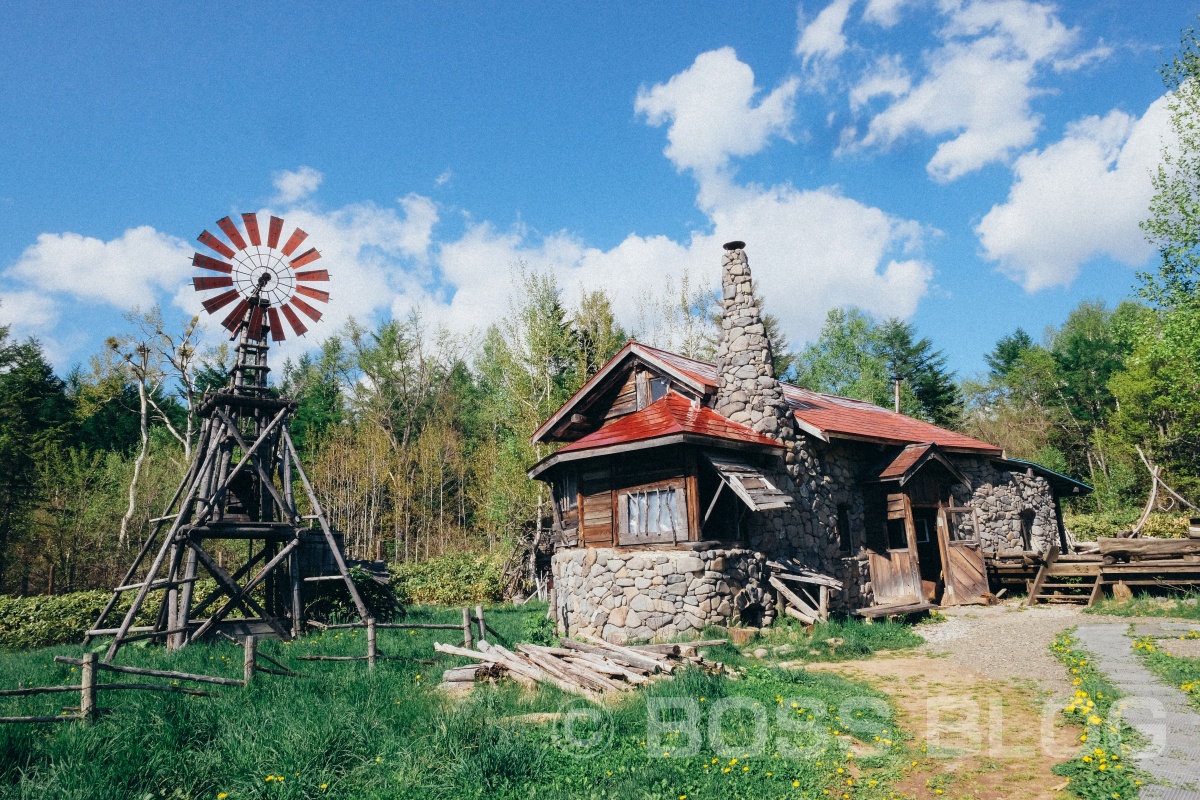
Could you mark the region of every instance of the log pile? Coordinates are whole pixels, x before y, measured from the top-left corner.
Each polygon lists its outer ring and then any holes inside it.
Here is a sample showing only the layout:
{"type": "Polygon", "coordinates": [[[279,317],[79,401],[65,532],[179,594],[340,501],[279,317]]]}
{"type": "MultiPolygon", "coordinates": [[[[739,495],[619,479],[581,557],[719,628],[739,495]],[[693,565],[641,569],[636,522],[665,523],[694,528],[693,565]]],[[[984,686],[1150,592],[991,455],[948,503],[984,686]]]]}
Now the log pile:
{"type": "Polygon", "coordinates": [[[440,688],[450,690],[470,689],[478,682],[508,678],[529,687],[544,684],[552,685],[565,692],[595,698],[608,692],[626,691],[647,683],[659,676],[668,676],[683,664],[691,664],[714,673],[725,672],[724,664],[704,660],[697,648],[724,644],[727,640],[706,640],[692,643],[633,646],[618,646],[593,637],[586,637],[586,643],[563,637],[557,647],[518,643],[513,650],[480,639],[477,650],[440,643],[433,645],[438,652],[470,659],[476,663],[445,670],[440,688]]]}

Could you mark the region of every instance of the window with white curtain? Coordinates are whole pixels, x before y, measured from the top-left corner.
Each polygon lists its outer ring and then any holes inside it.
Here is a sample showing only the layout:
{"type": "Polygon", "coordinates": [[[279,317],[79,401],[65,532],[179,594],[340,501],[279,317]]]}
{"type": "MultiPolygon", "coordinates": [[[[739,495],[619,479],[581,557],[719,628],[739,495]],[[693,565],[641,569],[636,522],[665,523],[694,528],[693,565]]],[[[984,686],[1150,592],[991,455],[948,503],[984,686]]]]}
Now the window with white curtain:
{"type": "Polygon", "coordinates": [[[659,485],[652,487],[640,487],[618,495],[618,505],[620,520],[619,544],[669,543],[687,539],[686,507],[682,485],[659,485]]]}

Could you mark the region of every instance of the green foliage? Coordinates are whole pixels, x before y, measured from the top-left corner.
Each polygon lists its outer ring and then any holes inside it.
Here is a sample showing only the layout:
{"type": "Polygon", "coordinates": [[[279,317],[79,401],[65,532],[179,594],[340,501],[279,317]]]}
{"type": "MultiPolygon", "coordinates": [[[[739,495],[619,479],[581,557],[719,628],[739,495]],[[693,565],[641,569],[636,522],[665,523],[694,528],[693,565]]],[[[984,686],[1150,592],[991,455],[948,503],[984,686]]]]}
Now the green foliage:
{"type": "Polygon", "coordinates": [[[499,601],[503,599],[507,587],[504,572],[508,551],[505,547],[490,552],[480,553],[458,552],[423,561],[391,565],[392,589],[403,602],[449,605],[499,601]]]}
{"type": "Polygon", "coordinates": [[[555,622],[551,619],[544,615],[532,615],[527,618],[523,634],[523,641],[545,646],[557,645],[558,636],[555,622]]]}
{"type": "Polygon", "coordinates": [[[1068,720],[1082,727],[1080,752],[1073,760],[1054,766],[1054,773],[1069,778],[1071,791],[1084,800],[1118,797],[1130,798],[1138,795],[1138,774],[1128,757],[1131,751],[1131,728],[1110,715],[1111,705],[1120,695],[1105,675],[1092,664],[1090,654],[1078,647],[1078,643],[1070,631],[1057,636],[1051,647],[1052,654],[1066,666],[1073,677],[1074,695],[1062,712],[1068,720]]]}
{"type": "MultiPolygon", "coordinates": [[[[111,596],[111,592],[97,590],[50,596],[14,597],[0,595],[0,649],[22,649],[78,642],[95,621],[111,596]]],[[[140,625],[151,624],[158,608],[150,609],[148,603],[135,623],[140,625]]],[[[127,592],[123,603],[118,606],[114,615],[127,612],[132,597],[127,592]]]]}
{"type": "Polygon", "coordinates": [[[1141,224],[1148,238],[1159,248],[1161,263],[1157,272],[1140,273],[1143,295],[1158,307],[1172,307],[1194,301],[1200,289],[1200,141],[1200,34],[1194,26],[1183,31],[1179,50],[1161,70],[1165,84],[1171,93],[1169,108],[1175,141],[1164,145],[1160,166],[1152,177],[1155,193],[1151,202],[1149,218],[1141,224]]]}
{"type": "Polygon", "coordinates": [[[926,337],[918,339],[913,325],[892,318],[880,323],[856,308],[830,310],[818,340],[804,349],[797,359],[796,379],[799,384],[812,390],[865,400],[891,409],[894,405],[894,376],[901,379],[900,411],[942,425],[955,425],[961,412],[962,396],[946,366],[945,358],[926,337]]]}
{"type": "MultiPolygon", "coordinates": [[[[459,700],[434,690],[441,670],[469,662],[449,656],[429,667],[433,641],[453,641],[455,632],[380,630],[379,648],[398,660],[381,661],[371,673],[363,663],[294,661],[300,655],[360,656],[366,651],[363,630],[329,631],[290,643],[260,641],[261,652],[298,668],[305,678],[260,675],[249,689],[221,688],[210,698],[133,691],[101,693],[100,705],[113,710],[91,725],[0,726],[0,798],[180,797],[193,798],[374,798],[526,800],[530,797],[564,800],[575,798],[706,800],[823,796],[826,788],[867,800],[887,798],[909,756],[904,732],[896,729],[886,697],[861,684],[830,675],[749,666],[738,681],[685,668],[643,690],[621,694],[598,706],[546,687],[531,692],[509,682],[481,687],[459,700]],[[695,711],[698,752],[687,753],[688,731],[668,709],[658,732],[647,729],[649,701],[688,702],[695,711]],[[761,754],[742,749],[752,738],[755,714],[765,714],[769,741],[761,754]],[[739,698],[749,709],[728,709],[715,725],[721,739],[710,740],[710,713],[724,698],[739,698]],[[556,714],[592,708],[596,716],[548,722],[522,721],[529,714],[556,714]],[[600,734],[594,747],[582,741],[593,729],[600,734]]],[[[169,654],[160,648],[122,650],[122,664],[240,678],[242,650],[233,644],[214,641],[169,654]]],[[[0,686],[77,682],[77,671],[51,660],[56,653],[78,657],[78,647],[7,654],[0,662],[0,686]]],[[[529,618],[544,615],[545,604],[489,610],[488,621],[506,640],[519,641],[529,618]]],[[[58,713],[62,695],[2,699],[4,714],[58,713]]],[[[458,622],[456,611],[414,607],[409,618],[416,623],[458,622]]]]}
{"type": "Polygon", "coordinates": [[[1193,591],[1164,596],[1143,592],[1136,594],[1132,600],[1123,602],[1110,598],[1103,599],[1087,609],[1085,613],[1130,617],[1171,617],[1191,619],[1200,619],[1200,593],[1193,591]]]}
{"type": "MultiPolygon", "coordinates": [[[[1135,648],[1145,665],[1170,686],[1178,686],[1187,696],[1190,704],[1200,710],[1200,658],[1191,658],[1172,655],[1152,639],[1146,637],[1135,641],[1135,648]]],[[[1198,639],[1197,631],[1193,630],[1187,634],[1182,635],[1177,638],[1184,641],[1198,639]]]]}

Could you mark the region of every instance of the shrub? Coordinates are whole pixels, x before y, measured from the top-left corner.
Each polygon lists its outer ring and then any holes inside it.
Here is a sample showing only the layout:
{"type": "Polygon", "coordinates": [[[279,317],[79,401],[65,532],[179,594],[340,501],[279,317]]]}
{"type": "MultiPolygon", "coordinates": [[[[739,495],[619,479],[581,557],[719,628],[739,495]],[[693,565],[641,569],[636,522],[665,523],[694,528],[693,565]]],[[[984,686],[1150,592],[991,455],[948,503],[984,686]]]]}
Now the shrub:
{"type": "MultiPolygon", "coordinates": [[[[0,648],[17,649],[47,646],[81,641],[84,632],[90,628],[111,596],[111,592],[98,590],[51,596],[18,597],[0,596],[0,648]]],[[[157,604],[145,603],[134,625],[150,624],[157,611],[157,604]]],[[[133,592],[128,592],[108,619],[119,620],[128,609],[133,598],[133,592]]]]}
{"type": "Polygon", "coordinates": [[[503,550],[483,553],[453,553],[420,562],[391,565],[390,570],[393,580],[393,590],[404,603],[452,605],[498,601],[504,599],[505,589],[504,569],[508,553],[503,550]]]}
{"type": "MultiPolygon", "coordinates": [[[[1100,538],[1110,538],[1131,529],[1141,514],[1140,509],[1129,509],[1122,511],[1116,511],[1089,513],[1066,513],[1063,518],[1067,527],[1078,541],[1094,541],[1100,538]]],[[[1165,538],[1181,538],[1187,535],[1188,519],[1186,515],[1159,513],[1152,513],[1143,531],[1143,535],[1150,537],[1165,538]]]]}

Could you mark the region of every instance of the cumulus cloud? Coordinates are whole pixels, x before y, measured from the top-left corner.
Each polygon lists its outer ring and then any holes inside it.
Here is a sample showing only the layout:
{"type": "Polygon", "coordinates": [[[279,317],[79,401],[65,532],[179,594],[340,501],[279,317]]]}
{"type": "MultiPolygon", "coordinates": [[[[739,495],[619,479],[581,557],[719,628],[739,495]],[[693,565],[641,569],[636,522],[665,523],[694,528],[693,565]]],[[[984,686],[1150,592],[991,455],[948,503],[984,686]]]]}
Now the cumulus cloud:
{"type": "Polygon", "coordinates": [[[794,53],[808,63],[813,58],[835,59],[847,50],[847,39],[843,31],[853,0],[834,0],[810,22],[803,26],[794,53]]]}
{"type": "MultiPolygon", "coordinates": [[[[947,21],[937,33],[941,45],[926,54],[922,78],[903,90],[899,81],[886,85],[891,101],[869,121],[864,135],[851,147],[887,147],[908,136],[921,133],[941,140],[926,170],[937,181],[951,181],[996,161],[1004,160],[1034,142],[1042,118],[1033,112],[1030,102],[1043,91],[1035,82],[1047,69],[1061,71],[1078,68],[1103,55],[1104,48],[1078,53],[1079,30],[1067,27],[1056,17],[1053,7],[1024,0],[943,0],[941,7],[947,21]]],[[[868,74],[851,95],[861,100],[880,95],[878,73],[868,74]]]]}
{"type": "Polygon", "coordinates": [[[664,83],[639,90],[634,107],[653,126],[668,125],[666,155],[680,170],[712,173],[725,167],[730,157],[752,155],[762,150],[773,135],[787,136],[794,114],[794,102],[799,83],[795,78],[788,79],[755,105],[759,92],[752,69],[738,59],[733,48],[726,47],[698,55],[690,67],[664,83]]]}
{"type": "Polygon", "coordinates": [[[1081,264],[1101,255],[1132,266],[1144,264],[1153,251],[1138,227],[1153,194],[1151,178],[1169,130],[1168,96],[1157,99],[1139,119],[1118,110],[1082,119],[1069,125],[1063,138],[1043,149],[1024,154],[1014,163],[1014,182],[1006,201],[993,207],[975,229],[987,257],[998,263],[1000,270],[1030,292],[1056,285],[1069,285],[1078,274],[1081,264]]]}
{"type": "Polygon", "coordinates": [[[864,20],[886,28],[894,26],[899,22],[900,10],[907,0],[869,0],[863,14],[864,20]]]}
{"type": "Polygon", "coordinates": [[[189,277],[191,249],[180,239],[160,232],[149,226],[141,226],[126,231],[118,238],[106,241],[73,233],[45,233],[38,236],[36,243],[26,248],[7,275],[47,293],[69,295],[83,301],[98,301],[123,309],[152,306],[159,290],[172,288],[189,277]]]}
{"type": "Polygon", "coordinates": [[[323,173],[308,166],[302,166],[294,171],[278,171],[273,174],[273,184],[277,192],[272,202],[281,205],[289,205],[307,198],[316,192],[324,178],[323,173]]]}
{"type": "Polygon", "coordinates": [[[43,293],[29,290],[4,291],[0,299],[0,326],[10,326],[14,336],[18,337],[36,334],[50,329],[60,318],[59,304],[51,297],[43,293]]]}

